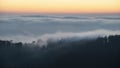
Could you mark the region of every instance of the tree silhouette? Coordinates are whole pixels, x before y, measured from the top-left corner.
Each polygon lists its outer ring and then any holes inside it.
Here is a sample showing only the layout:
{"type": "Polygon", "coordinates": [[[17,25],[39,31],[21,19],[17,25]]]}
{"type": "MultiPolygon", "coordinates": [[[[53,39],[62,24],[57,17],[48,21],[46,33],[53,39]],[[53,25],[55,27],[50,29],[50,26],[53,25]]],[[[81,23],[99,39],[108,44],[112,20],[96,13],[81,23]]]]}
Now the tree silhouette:
{"type": "Polygon", "coordinates": [[[96,39],[86,40],[87,39],[82,40],[70,41],[63,39],[59,41],[55,42],[49,42],[47,46],[40,47],[36,45],[31,43],[32,44],[28,43],[24,44],[22,42],[18,42],[14,43],[12,41],[4,40],[0,40],[0,68],[120,68],[120,35],[112,35],[110,36],[100,37],[96,39]],[[35,46],[36,47],[31,47],[28,45],[35,45],[35,46]]]}

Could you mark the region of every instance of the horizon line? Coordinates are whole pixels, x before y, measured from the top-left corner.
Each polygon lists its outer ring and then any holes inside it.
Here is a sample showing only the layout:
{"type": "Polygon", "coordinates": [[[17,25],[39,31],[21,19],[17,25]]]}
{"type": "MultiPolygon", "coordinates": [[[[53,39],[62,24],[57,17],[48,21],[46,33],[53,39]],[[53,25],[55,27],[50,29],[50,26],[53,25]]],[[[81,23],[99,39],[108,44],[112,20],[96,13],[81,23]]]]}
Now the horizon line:
{"type": "Polygon", "coordinates": [[[75,13],[68,13],[56,12],[58,13],[52,12],[0,12],[0,14],[91,14],[89,15],[94,14],[120,14],[120,12],[93,12],[95,13],[91,12],[83,12],[79,13],[81,12],[75,13]]]}

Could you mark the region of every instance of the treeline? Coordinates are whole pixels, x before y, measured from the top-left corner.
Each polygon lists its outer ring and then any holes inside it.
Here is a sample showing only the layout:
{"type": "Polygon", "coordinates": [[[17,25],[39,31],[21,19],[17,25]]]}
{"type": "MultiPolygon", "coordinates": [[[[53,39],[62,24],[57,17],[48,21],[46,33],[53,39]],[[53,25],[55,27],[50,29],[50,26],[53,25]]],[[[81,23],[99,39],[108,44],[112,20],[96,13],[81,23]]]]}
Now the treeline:
{"type": "Polygon", "coordinates": [[[96,38],[98,39],[94,39],[88,40],[90,39],[68,41],[63,39],[57,42],[49,42],[47,46],[40,47],[35,45],[31,43],[32,44],[25,44],[21,42],[13,43],[13,41],[6,41],[0,40],[0,68],[120,68],[120,35],[113,35],[115,36],[101,37],[96,38]],[[29,47],[29,45],[33,45],[35,47],[29,47]]]}
{"type": "Polygon", "coordinates": [[[23,43],[21,42],[13,43],[12,40],[8,41],[9,40],[5,41],[6,40],[0,40],[0,48],[9,47],[22,47],[23,43]]]}

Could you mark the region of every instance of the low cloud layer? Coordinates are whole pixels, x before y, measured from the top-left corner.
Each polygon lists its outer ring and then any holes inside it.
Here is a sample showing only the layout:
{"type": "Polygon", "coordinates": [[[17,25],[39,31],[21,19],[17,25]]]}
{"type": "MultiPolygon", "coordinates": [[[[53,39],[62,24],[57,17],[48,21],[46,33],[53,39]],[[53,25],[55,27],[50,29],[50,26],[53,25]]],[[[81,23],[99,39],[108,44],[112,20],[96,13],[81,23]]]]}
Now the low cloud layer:
{"type": "Polygon", "coordinates": [[[99,30],[90,31],[84,32],[75,33],[73,32],[58,32],[49,34],[45,34],[38,36],[30,35],[29,36],[27,35],[28,36],[24,35],[8,36],[0,36],[0,39],[5,40],[13,40],[15,42],[22,42],[26,43],[24,42],[31,43],[32,41],[36,41],[36,44],[42,46],[43,45],[47,45],[49,41],[50,42],[54,42],[64,39],[68,40],[66,39],[75,39],[73,40],[77,39],[81,40],[79,39],[94,39],[98,37],[102,37],[112,35],[120,35],[120,31],[116,31],[108,30],[101,29],[99,30]]]}
{"type": "Polygon", "coordinates": [[[47,45],[47,42],[52,41],[52,42],[61,40],[62,39],[74,39],[72,38],[76,39],[75,38],[80,40],[81,39],[93,39],[98,37],[102,37],[112,35],[120,35],[120,31],[114,31],[108,30],[104,30],[100,29],[102,30],[97,30],[85,32],[76,33],[70,32],[57,32],[53,34],[48,34],[42,35],[38,41],[38,44],[41,45],[47,45]]]}
{"type": "Polygon", "coordinates": [[[31,15],[33,14],[30,15],[2,15],[0,16],[0,20],[1,24],[3,21],[4,23],[7,22],[5,23],[11,22],[13,22],[11,23],[18,21],[16,22],[20,21],[18,22],[31,23],[42,23],[46,22],[49,23],[49,21],[57,22],[60,23],[58,22],[62,23],[66,23],[70,22],[68,23],[77,22],[86,22],[91,21],[92,24],[92,22],[101,21],[101,23],[106,23],[106,22],[103,21],[108,21],[107,24],[109,21],[111,25],[111,22],[115,21],[113,22],[116,23],[120,23],[120,16],[118,15],[113,15],[109,16],[109,15],[104,16],[103,14],[103,16],[97,15],[88,16],[90,15],[86,16],[88,15],[36,15],[38,14],[34,15],[35,14],[31,15]]]}

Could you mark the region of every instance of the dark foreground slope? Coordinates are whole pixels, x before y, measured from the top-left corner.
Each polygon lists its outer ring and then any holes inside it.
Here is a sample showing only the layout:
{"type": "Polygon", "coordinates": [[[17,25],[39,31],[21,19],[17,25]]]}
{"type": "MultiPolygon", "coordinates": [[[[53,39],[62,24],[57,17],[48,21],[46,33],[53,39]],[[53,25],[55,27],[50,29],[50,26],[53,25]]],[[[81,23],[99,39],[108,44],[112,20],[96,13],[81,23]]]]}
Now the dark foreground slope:
{"type": "Polygon", "coordinates": [[[111,36],[102,38],[98,38],[93,40],[82,40],[70,41],[62,40],[55,43],[49,43],[47,47],[33,47],[25,46],[27,45],[20,43],[22,42],[16,43],[12,43],[12,41],[0,41],[0,68],[120,68],[120,35],[114,35],[116,36],[111,36]]]}

